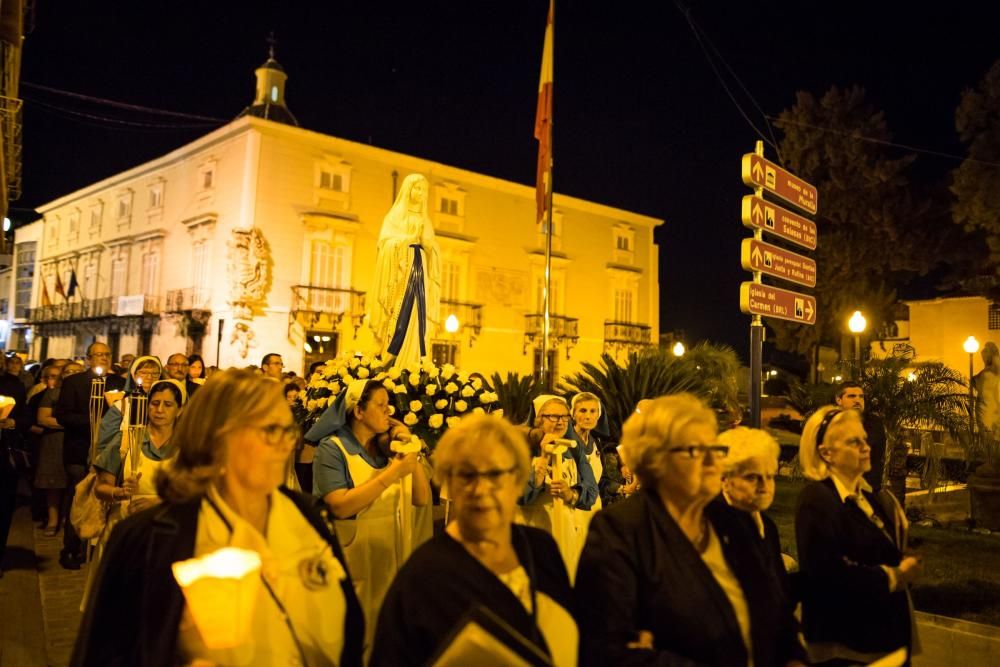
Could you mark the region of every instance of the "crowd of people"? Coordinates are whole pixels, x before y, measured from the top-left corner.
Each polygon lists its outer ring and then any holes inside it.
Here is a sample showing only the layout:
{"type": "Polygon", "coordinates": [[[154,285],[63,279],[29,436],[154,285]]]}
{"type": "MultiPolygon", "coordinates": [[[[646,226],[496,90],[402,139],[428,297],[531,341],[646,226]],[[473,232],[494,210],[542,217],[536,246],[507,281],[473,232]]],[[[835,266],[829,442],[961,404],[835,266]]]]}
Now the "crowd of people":
{"type": "Polygon", "coordinates": [[[537,396],[526,425],[487,415],[470,415],[448,429],[432,453],[391,415],[389,393],[378,379],[352,381],[305,433],[293,410],[304,384],[285,372],[279,355],[267,354],[257,368],[220,371],[183,355],[124,359],[112,366],[108,346],[94,343],[84,363],[52,360],[27,379],[15,362],[0,379],[0,393],[22,399],[0,427],[34,439],[34,478],[47,531],[65,525],[63,565],[78,568],[87,553],[64,512],[76,482],[96,472],[95,495],[110,508],[106,528],[93,545],[85,613],[73,658],[75,665],[241,664],[374,665],[474,664],[482,654],[516,656],[526,664],[585,665],[860,665],[893,655],[904,665],[917,645],[908,587],[920,575],[921,560],[907,551],[905,514],[892,496],[871,485],[872,456],[860,388],[841,388],[835,404],[818,410],[805,422],[798,457],[808,482],[799,496],[795,518],[797,561],[788,556],[767,510],[773,501],[780,449],[768,432],[738,426],[720,433],[716,413],[688,394],[644,399],[622,426],[620,442],[611,442],[602,403],[595,394],[537,396]],[[260,590],[249,603],[247,631],[236,645],[214,643],[174,572],[174,564],[234,546],[260,554],[260,590]],[[89,390],[97,368],[107,368],[106,386],[145,393],[149,420],[138,449],[122,448],[122,402],[105,405],[96,452],[90,453],[89,390]],[[446,505],[445,519],[432,527],[433,505],[446,505]]]}

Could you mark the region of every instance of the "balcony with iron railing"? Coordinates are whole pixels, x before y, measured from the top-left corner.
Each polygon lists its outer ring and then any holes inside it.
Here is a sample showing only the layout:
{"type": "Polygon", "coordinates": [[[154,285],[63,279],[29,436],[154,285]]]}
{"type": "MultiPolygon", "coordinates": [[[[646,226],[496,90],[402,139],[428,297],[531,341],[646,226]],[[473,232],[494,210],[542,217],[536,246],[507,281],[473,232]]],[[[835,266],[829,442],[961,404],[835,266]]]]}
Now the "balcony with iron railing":
{"type": "Polygon", "coordinates": [[[346,288],[323,287],[308,285],[297,285],[292,287],[292,297],[289,315],[290,325],[297,323],[307,330],[335,330],[345,315],[349,316],[355,329],[361,326],[365,313],[365,292],[346,288]]]}
{"type": "Polygon", "coordinates": [[[616,321],[604,321],[604,351],[611,349],[637,349],[652,346],[651,333],[651,326],[642,324],[616,321]]]}
{"type": "MultiPolygon", "coordinates": [[[[562,315],[549,314],[549,336],[550,344],[553,348],[565,345],[567,358],[571,348],[575,346],[579,340],[578,319],[562,315]]],[[[523,353],[527,354],[527,349],[529,345],[541,346],[544,333],[544,315],[537,313],[527,313],[525,317],[525,329],[523,347],[523,353]]]]}
{"type": "Polygon", "coordinates": [[[182,289],[168,290],[164,302],[164,313],[189,313],[195,311],[206,311],[211,309],[211,299],[212,295],[211,290],[197,287],[191,287],[182,289]]]}
{"type": "Polygon", "coordinates": [[[111,297],[103,297],[96,299],[84,299],[77,301],[59,304],[49,305],[28,309],[26,316],[27,321],[31,323],[64,322],[81,321],[109,317],[112,313],[111,297]]]}

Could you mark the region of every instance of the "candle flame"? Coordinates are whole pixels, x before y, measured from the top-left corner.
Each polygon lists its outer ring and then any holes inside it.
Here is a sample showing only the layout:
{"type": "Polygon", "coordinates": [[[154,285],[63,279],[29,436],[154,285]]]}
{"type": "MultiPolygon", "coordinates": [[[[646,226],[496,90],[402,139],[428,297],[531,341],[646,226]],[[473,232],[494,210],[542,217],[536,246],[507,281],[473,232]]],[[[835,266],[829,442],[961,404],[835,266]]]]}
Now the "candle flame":
{"type": "Polygon", "coordinates": [[[103,370],[101,367],[96,367],[95,372],[98,377],[102,376],[103,370]]]}
{"type": "Polygon", "coordinates": [[[253,551],[231,547],[225,547],[202,557],[174,563],[172,567],[176,579],[182,587],[186,587],[200,579],[206,578],[225,579],[240,579],[251,573],[258,571],[262,565],[259,554],[253,551]]]}

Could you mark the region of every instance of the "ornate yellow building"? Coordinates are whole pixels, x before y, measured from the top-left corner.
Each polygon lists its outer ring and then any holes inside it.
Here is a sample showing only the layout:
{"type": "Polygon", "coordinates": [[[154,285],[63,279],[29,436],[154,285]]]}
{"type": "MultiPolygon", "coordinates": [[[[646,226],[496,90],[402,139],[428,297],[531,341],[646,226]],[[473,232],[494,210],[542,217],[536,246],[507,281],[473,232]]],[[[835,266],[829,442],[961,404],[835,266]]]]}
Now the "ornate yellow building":
{"type": "MultiPolygon", "coordinates": [[[[12,331],[8,348],[27,350],[30,357],[79,356],[93,339],[108,341],[115,354],[200,352],[210,366],[255,365],[266,352],[282,353],[287,367],[301,373],[311,362],[374,345],[363,316],[381,223],[404,176],[415,171],[426,175],[431,187],[429,203],[443,259],[441,322],[454,313],[459,330],[436,334],[433,355],[471,370],[529,372],[540,363],[541,294],[544,272],[544,236],[534,222],[534,188],[299,128],[284,102],[285,74],[273,57],[257,70],[256,100],[236,120],[173,152],[39,206],[42,220],[17,230],[9,314],[12,331]],[[35,276],[18,281],[18,266],[35,276]]],[[[556,193],[553,226],[553,357],[557,374],[566,374],[606,350],[620,353],[659,340],[658,250],[652,232],[663,221],[556,193]]]]}

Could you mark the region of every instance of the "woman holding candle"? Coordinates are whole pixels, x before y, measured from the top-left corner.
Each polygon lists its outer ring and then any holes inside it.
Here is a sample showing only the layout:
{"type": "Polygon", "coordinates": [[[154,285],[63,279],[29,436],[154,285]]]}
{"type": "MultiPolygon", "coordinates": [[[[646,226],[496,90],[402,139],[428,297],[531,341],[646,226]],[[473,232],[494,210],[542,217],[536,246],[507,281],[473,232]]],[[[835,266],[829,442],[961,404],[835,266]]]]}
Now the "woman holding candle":
{"type": "Polygon", "coordinates": [[[534,426],[527,431],[527,439],[532,455],[532,473],[527,480],[521,500],[519,522],[545,530],[554,536],[572,580],[583,544],[578,512],[589,512],[598,498],[597,483],[583,448],[568,434],[570,409],[564,398],[553,395],[542,395],[534,398],[529,420],[534,426]]]}
{"type": "Polygon", "coordinates": [[[313,464],[313,493],[324,501],[337,521],[338,535],[341,539],[367,623],[365,650],[370,650],[375,622],[383,599],[404,558],[402,533],[400,499],[403,478],[412,476],[412,506],[426,506],[432,502],[430,483],[419,453],[393,454],[389,443],[410,441],[410,432],[402,423],[389,419],[389,392],[379,380],[357,380],[350,383],[305,437],[307,441],[319,441],[313,464]]]}
{"type": "Polygon", "coordinates": [[[164,503],[123,520],[112,533],[74,650],[72,665],[172,665],[200,661],[217,664],[302,665],[360,665],[363,621],[339,545],[319,507],[312,499],[280,487],[299,432],[277,383],[263,381],[249,371],[230,370],[213,377],[189,402],[173,434],[177,455],[155,475],[156,488],[164,503]],[[206,556],[227,546],[257,552],[260,562],[258,591],[249,601],[215,595],[214,625],[194,622],[205,617],[200,606],[195,612],[187,605],[200,603],[199,597],[186,598],[172,571],[173,563],[206,556]],[[220,639],[235,628],[241,641],[227,647],[220,639]],[[248,619],[245,628],[237,622],[244,615],[248,619]]]}
{"type": "MultiPolygon", "coordinates": [[[[143,393],[162,377],[162,365],[157,357],[149,356],[143,356],[135,359],[131,365],[124,389],[125,396],[138,391],[143,393]]],[[[123,398],[113,401],[110,408],[105,412],[101,420],[95,461],[101,458],[105,451],[110,448],[120,448],[122,436],[121,425],[123,417],[123,398]]]]}
{"type": "MultiPolygon", "coordinates": [[[[557,667],[577,665],[577,627],[570,613],[571,591],[567,572],[554,540],[545,530],[514,524],[517,502],[532,470],[528,449],[518,428],[490,415],[471,415],[447,431],[434,452],[435,480],[448,488],[453,504],[453,519],[440,534],[416,550],[392,584],[379,617],[371,664],[375,667],[414,667],[429,664],[471,611],[484,608],[507,623],[536,653],[542,653],[557,667]]],[[[450,664],[473,664],[456,655],[450,664]]]]}

